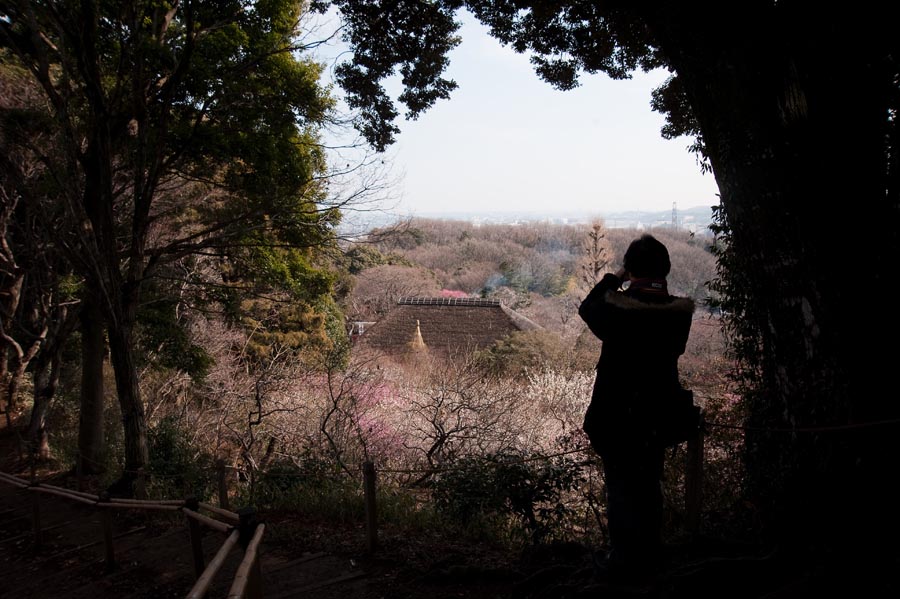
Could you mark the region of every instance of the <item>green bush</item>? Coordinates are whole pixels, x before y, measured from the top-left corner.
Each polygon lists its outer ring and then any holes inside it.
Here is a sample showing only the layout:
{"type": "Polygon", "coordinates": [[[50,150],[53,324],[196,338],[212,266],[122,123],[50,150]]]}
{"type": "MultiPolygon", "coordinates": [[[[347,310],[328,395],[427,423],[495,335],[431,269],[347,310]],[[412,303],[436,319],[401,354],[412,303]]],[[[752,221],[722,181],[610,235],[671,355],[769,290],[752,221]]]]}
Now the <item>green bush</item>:
{"type": "Polygon", "coordinates": [[[149,457],[148,469],[149,476],[148,495],[152,497],[175,498],[194,496],[202,501],[208,499],[213,492],[215,481],[214,461],[212,457],[193,446],[189,442],[190,434],[181,422],[172,417],[166,417],[148,431],[149,457]]]}
{"type": "Polygon", "coordinates": [[[563,457],[545,459],[538,455],[510,454],[495,454],[481,459],[465,458],[456,461],[435,480],[432,492],[433,501],[438,512],[467,528],[474,524],[500,526],[511,522],[524,528],[534,543],[541,542],[564,536],[567,528],[566,523],[574,513],[570,498],[584,480],[580,465],[563,457]]]}
{"type": "Polygon", "coordinates": [[[273,462],[263,471],[256,473],[252,487],[245,490],[247,494],[242,500],[261,509],[274,511],[279,510],[298,511],[327,521],[344,523],[362,520],[364,507],[360,482],[350,478],[333,461],[314,453],[308,453],[292,459],[283,458],[273,462]]]}

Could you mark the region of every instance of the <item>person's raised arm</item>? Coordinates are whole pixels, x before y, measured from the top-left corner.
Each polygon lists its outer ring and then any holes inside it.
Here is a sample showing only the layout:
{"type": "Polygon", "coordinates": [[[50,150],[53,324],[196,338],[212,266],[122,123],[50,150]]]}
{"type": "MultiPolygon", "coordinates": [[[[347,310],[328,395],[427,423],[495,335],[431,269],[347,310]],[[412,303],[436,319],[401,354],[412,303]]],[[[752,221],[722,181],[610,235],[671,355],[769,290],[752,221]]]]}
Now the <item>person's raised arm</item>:
{"type": "Polygon", "coordinates": [[[598,282],[581,303],[578,313],[595,335],[602,340],[606,337],[611,308],[605,298],[606,293],[615,293],[626,279],[628,281],[628,274],[623,267],[614,274],[608,273],[598,282]]]}

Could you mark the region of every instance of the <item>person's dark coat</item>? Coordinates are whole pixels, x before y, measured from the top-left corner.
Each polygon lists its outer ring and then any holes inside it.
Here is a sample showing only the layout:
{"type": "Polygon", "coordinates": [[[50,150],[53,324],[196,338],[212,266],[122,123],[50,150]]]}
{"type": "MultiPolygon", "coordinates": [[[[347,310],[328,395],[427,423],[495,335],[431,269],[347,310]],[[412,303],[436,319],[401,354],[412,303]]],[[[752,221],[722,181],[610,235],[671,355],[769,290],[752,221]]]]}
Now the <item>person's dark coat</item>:
{"type": "Polygon", "coordinates": [[[678,357],[684,353],[691,325],[694,301],[669,295],[665,290],[634,284],[625,291],[618,290],[622,282],[615,275],[607,274],[592,290],[580,305],[579,314],[602,343],[591,401],[584,420],[584,429],[598,454],[644,448],[657,444],[656,437],[662,402],[684,392],[678,378],[678,357]]]}

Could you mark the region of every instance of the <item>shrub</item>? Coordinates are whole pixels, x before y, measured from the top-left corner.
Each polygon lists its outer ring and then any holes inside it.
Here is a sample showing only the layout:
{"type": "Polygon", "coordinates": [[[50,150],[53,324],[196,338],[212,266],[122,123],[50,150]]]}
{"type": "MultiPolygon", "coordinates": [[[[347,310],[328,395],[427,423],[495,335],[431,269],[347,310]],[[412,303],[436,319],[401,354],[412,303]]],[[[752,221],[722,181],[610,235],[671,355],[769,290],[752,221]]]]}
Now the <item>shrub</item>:
{"type": "Polygon", "coordinates": [[[524,528],[534,543],[545,541],[558,536],[566,529],[565,522],[574,512],[568,501],[570,494],[578,488],[583,479],[580,466],[571,460],[563,458],[543,459],[540,455],[508,454],[494,454],[481,459],[465,458],[458,460],[435,480],[432,492],[433,500],[438,511],[464,527],[477,523],[487,523],[502,527],[512,520],[524,528]]]}
{"type": "Polygon", "coordinates": [[[211,456],[193,446],[190,442],[190,433],[175,417],[166,417],[148,431],[149,456],[148,469],[150,482],[147,490],[150,496],[167,498],[193,496],[203,500],[211,496],[215,483],[214,460],[211,456]]]}

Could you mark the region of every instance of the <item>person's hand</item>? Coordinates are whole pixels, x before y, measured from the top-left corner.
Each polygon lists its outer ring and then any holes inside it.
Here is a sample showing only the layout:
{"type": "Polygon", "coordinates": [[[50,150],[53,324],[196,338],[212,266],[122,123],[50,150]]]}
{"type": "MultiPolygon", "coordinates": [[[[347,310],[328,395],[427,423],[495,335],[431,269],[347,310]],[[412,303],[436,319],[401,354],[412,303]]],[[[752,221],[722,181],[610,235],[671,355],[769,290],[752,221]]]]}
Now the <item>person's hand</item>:
{"type": "Polygon", "coordinates": [[[616,277],[620,279],[620,281],[624,281],[628,280],[628,274],[624,267],[618,270],[615,274],[616,277]]]}

